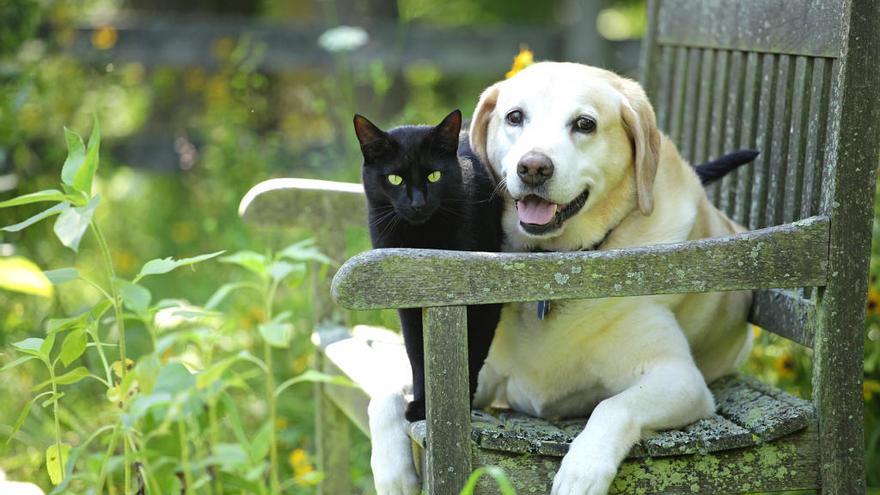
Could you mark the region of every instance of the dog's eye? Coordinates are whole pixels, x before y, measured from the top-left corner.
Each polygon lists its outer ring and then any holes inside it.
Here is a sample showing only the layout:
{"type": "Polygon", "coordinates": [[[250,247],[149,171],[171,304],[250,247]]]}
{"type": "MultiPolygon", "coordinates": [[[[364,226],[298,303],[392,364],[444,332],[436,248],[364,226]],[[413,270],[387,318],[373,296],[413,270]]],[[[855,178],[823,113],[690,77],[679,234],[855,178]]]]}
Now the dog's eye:
{"type": "Polygon", "coordinates": [[[391,184],[396,186],[401,184],[403,182],[403,178],[401,176],[394,174],[390,174],[386,177],[391,184]]]}
{"type": "Polygon", "coordinates": [[[581,116],[576,119],[574,123],[574,129],[579,132],[586,133],[591,133],[595,131],[597,125],[595,120],[589,117],[585,116],[581,116]]]}
{"type": "Polygon", "coordinates": [[[506,115],[505,119],[508,124],[512,126],[518,126],[522,124],[523,120],[523,112],[520,110],[513,110],[506,115]]]}
{"type": "Polygon", "coordinates": [[[440,180],[441,176],[441,172],[439,171],[432,171],[427,177],[428,181],[432,183],[435,183],[440,180]]]}

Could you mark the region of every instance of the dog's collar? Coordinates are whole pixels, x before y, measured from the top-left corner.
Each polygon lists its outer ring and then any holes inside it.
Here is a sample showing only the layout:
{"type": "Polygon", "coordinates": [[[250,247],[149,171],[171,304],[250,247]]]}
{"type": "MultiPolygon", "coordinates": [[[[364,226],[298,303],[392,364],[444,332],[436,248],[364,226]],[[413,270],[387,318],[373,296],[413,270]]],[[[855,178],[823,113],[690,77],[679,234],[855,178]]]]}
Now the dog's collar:
{"type": "MultiPolygon", "coordinates": [[[[537,302],[537,315],[539,320],[544,320],[550,311],[551,301],[549,300],[543,300],[537,302]]],[[[583,247],[575,251],[595,251],[605,242],[619,223],[608,230],[601,240],[588,247],[583,247]]],[[[536,248],[532,248],[530,252],[537,253],[542,253],[553,252],[553,251],[536,248]]]]}

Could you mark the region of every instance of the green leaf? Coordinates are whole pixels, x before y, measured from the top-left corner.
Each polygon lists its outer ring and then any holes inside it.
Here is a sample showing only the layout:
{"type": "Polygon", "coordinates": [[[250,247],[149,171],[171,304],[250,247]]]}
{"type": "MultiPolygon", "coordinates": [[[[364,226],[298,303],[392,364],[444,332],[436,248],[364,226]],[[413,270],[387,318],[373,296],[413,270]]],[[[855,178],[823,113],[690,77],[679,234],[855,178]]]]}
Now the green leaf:
{"type": "Polygon", "coordinates": [[[503,469],[496,466],[484,466],[474,470],[467,482],[461,491],[461,495],[468,495],[473,494],[479,479],[485,474],[487,474],[494,479],[498,486],[502,495],[516,495],[516,492],[503,469]]]}
{"type": "Polygon", "coordinates": [[[248,287],[250,285],[246,282],[237,282],[233,283],[228,283],[221,286],[209,299],[204,305],[205,309],[211,310],[216,308],[226,297],[234,291],[239,289],[248,287]]]}
{"type": "Polygon", "coordinates": [[[47,334],[52,334],[76,328],[81,328],[85,327],[86,322],[91,312],[88,311],[76,316],[66,318],[52,319],[48,320],[47,325],[47,334]]]}
{"type": "Polygon", "coordinates": [[[6,201],[0,202],[0,208],[3,208],[40,202],[55,201],[63,201],[65,197],[64,193],[57,190],[51,189],[37,192],[31,193],[16,197],[6,201]]]}
{"type": "Polygon", "coordinates": [[[116,285],[123,300],[124,305],[139,314],[146,314],[152,298],[152,296],[149,290],[142,286],[120,278],[114,278],[114,284],[116,285]]]}
{"type": "Polygon", "coordinates": [[[23,356],[15,360],[8,363],[1,368],[0,369],[0,373],[16,367],[22,364],[31,360],[36,359],[36,356],[30,355],[26,356],[23,356]]]}
{"type": "Polygon", "coordinates": [[[72,185],[79,190],[89,194],[91,193],[93,179],[99,164],[99,151],[101,138],[99,121],[95,115],[92,131],[81,167],[76,171],[72,185]]]}
{"type": "Polygon", "coordinates": [[[252,251],[244,250],[225,257],[220,259],[221,262],[238,265],[256,274],[263,279],[269,278],[269,268],[266,256],[252,251]]]}
{"type": "Polygon", "coordinates": [[[70,203],[66,202],[59,203],[17,224],[4,227],[1,230],[9,232],[17,232],[22,230],[50,216],[63,212],[70,208],[70,203]]]}
{"type": "Polygon", "coordinates": [[[65,394],[64,392],[57,393],[49,391],[50,397],[41,403],[41,407],[45,408],[51,405],[61,399],[65,394]]]}
{"type": "Polygon", "coordinates": [[[238,355],[226,358],[213,364],[209,367],[198,374],[196,378],[196,387],[199,389],[205,389],[221,378],[222,375],[229,366],[239,359],[238,355]]]}
{"type": "Polygon", "coordinates": [[[305,382],[318,383],[325,383],[354,388],[359,388],[359,386],[344,376],[340,375],[331,375],[314,370],[308,370],[297,376],[287,380],[278,386],[274,392],[276,397],[280,396],[286,389],[296,384],[305,382]]]}
{"type": "Polygon", "coordinates": [[[46,271],[42,272],[53,285],[60,285],[75,280],[79,278],[79,274],[76,268],[70,267],[68,268],[64,268],[46,271]]]}
{"type": "Polygon", "coordinates": [[[272,263],[269,269],[270,275],[274,281],[278,281],[282,280],[295,272],[301,276],[305,274],[306,268],[303,263],[289,263],[285,261],[277,261],[272,263]]]}
{"type": "Polygon", "coordinates": [[[49,280],[36,264],[22,257],[10,257],[6,258],[0,258],[0,289],[45,297],[52,297],[54,288],[49,280]]]}
{"type": "Polygon", "coordinates": [[[40,350],[45,340],[41,338],[28,338],[21,341],[12,344],[13,347],[22,352],[36,357],[41,357],[40,350]]]}
{"type": "Polygon", "coordinates": [[[68,155],[63,165],[61,175],[63,183],[75,187],[76,177],[85,160],[85,147],[81,136],[65,127],[64,130],[68,151],[68,155]]]}
{"type": "Polygon", "coordinates": [[[48,474],[53,485],[57,485],[63,481],[64,475],[64,466],[66,465],[71,446],[63,443],[57,444],[50,445],[46,452],[46,461],[48,474]]]}
{"type": "MultiPolygon", "coordinates": [[[[55,383],[58,385],[68,385],[76,383],[87,377],[92,376],[88,369],[83,366],[80,366],[62,375],[55,377],[55,383]]],[[[35,386],[34,389],[38,390],[52,384],[52,379],[43,382],[35,386]]]]}
{"type": "Polygon", "coordinates": [[[309,238],[289,246],[284,249],[279,253],[281,257],[296,261],[315,261],[322,264],[333,265],[337,264],[332,259],[320,252],[313,238],[309,238]]]}
{"type": "Polygon", "coordinates": [[[33,399],[28,401],[23,407],[17,419],[12,428],[11,432],[7,438],[6,445],[8,445],[17,433],[21,428],[29,413],[34,403],[38,396],[33,399]]]}
{"type": "Polygon", "coordinates": [[[195,385],[196,379],[183,364],[176,362],[170,362],[161,368],[158,375],[153,393],[166,392],[173,395],[192,389],[195,385]]]}
{"type": "Polygon", "coordinates": [[[56,333],[48,334],[41,346],[39,351],[42,358],[48,361],[50,355],[55,343],[56,337],[56,333]]]}
{"type": "Polygon", "coordinates": [[[152,275],[157,275],[167,273],[179,267],[184,266],[191,265],[219,256],[226,251],[219,251],[217,252],[176,260],[171,257],[160,259],[149,260],[142,268],[134,280],[135,283],[145,276],[152,275]]]}
{"type": "Polygon", "coordinates": [[[87,205],[82,207],[68,208],[60,214],[54,226],[54,232],[62,244],[78,253],[78,246],[85,232],[88,228],[92,220],[96,208],[101,199],[98,195],[91,199],[87,205]]]}
{"type": "Polygon", "coordinates": [[[287,348],[291,337],[293,333],[293,325],[289,323],[273,322],[262,323],[259,327],[259,331],[264,340],[272,346],[282,348],[287,348]]]}
{"type": "Polygon", "coordinates": [[[60,354],[59,356],[64,366],[68,366],[72,362],[82,356],[86,348],[87,340],[87,335],[84,327],[73,331],[67,335],[62,344],[60,354]]]}
{"type": "Polygon", "coordinates": [[[272,430],[270,429],[276,426],[268,422],[266,422],[254,437],[250,447],[250,456],[253,462],[257,462],[263,460],[268,455],[271,444],[270,442],[272,430]]]}

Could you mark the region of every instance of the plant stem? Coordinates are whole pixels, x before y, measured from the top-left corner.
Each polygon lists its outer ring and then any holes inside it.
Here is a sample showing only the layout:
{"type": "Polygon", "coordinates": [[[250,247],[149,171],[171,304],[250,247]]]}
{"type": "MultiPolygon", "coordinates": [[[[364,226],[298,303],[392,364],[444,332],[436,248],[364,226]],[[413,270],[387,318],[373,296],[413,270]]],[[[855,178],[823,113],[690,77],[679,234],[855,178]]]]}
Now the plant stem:
{"type": "MultiPolygon", "coordinates": [[[[266,365],[266,389],[270,426],[270,483],[271,493],[276,494],[280,493],[277,435],[276,431],[277,415],[277,403],[275,393],[275,381],[273,372],[272,349],[269,343],[264,338],[264,361],[266,365]]],[[[270,283],[266,292],[265,309],[267,322],[272,320],[272,314],[273,302],[279,281],[275,281],[270,283]]]]}
{"type": "Polygon", "coordinates": [[[184,424],[184,420],[180,419],[178,422],[178,433],[180,445],[180,451],[182,470],[183,470],[185,487],[181,495],[185,495],[189,493],[193,486],[192,474],[190,468],[189,461],[190,454],[186,434],[186,428],[184,424]]]}
{"type": "Polygon", "coordinates": [[[103,491],[103,488],[106,477],[106,466],[108,465],[110,457],[115,449],[118,438],[120,427],[121,429],[121,421],[119,421],[114,429],[105,455],[104,460],[101,464],[101,470],[100,470],[96,493],[100,495],[103,491]]]}
{"type": "MultiPolygon", "coordinates": [[[[120,371],[120,383],[124,380],[127,370],[127,366],[125,332],[125,326],[121,299],[117,289],[114,283],[115,274],[112,262],[112,257],[108,245],[104,236],[96,222],[92,221],[90,225],[95,235],[101,250],[104,263],[107,274],[109,287],[114,309],[119,341],[120,371]]],[[[128,442],[123,441],[124,453],[124,494],[128,494],[131,487],[131,468],[132,460],[131,451],[128,442]]],[[[123,430],[123,436],[128,434],[123,430]]]]}
{"type": "Polygon", "coordinates": [[[56,453],[58,462],[60,466],[61,478],[63,481],[65,469],[61,447],[61,434],[58,407],[57,386],[54,368],[54,364],[52,364],[47,361],[46,363],[49,371],[53,395],[53,412],[55,435],[56,453]]]}

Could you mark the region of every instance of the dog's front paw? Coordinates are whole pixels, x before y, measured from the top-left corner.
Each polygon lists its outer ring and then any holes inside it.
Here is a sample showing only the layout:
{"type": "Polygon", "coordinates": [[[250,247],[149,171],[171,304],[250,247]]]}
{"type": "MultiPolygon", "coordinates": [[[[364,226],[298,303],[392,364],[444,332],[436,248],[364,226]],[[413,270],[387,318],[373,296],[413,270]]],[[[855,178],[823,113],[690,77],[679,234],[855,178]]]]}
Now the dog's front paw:
{"type": "Polygon", "coordinates": [[[616,474],[616,467],[602,462],[592,462],[577,458],[570,453],[563,458],[559,471],[554,478],[551,495],[606,495],[616,474]]]}
{"type": "Polygon", "coordinates": [[[408,424],[404,416],[404,400],[401,394],[392,394],[385,396],[377,396],[372,399],[369,406],[369,418],[372,444],[371,465],[377,495],[418,495],[420,491],[419,481],[414,466],[410,439],[407,432],[408,424]]]}
{"type": "Polygon", "coordinates": [[[402,469],[394,469],[396,468],[378,470],[373,468],[374,479],[374,483],[377,495],[419,495],[420,491],[419,483],[414,471],[411,467],[406,467],[402,469]]]}

